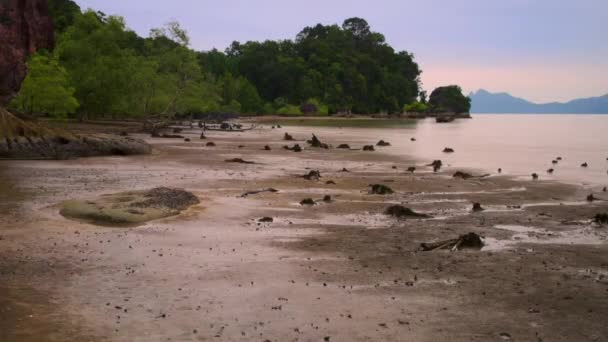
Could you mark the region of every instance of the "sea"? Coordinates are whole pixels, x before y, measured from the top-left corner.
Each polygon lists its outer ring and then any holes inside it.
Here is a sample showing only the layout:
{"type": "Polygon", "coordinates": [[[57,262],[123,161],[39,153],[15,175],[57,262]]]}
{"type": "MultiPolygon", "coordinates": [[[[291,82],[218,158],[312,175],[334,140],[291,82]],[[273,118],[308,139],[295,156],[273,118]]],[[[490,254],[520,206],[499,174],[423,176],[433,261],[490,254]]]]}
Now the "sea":
{"type": "MultiPolygon", "coordinates": [[[[459,119],[449,123],[436,123],[434,119],[411,120],[397,124],[380,127],[376,124],[366,124],[363,120],[354,125],[332,124],[332,128],[314,121],[309,122],[315,128],[310,130],[321,136],[341,135],[343,139],[353,139],[360,143],[373,143],[381,139],[388,141],[393,146],[381,149],[388,153],[411,157],[426,163],[439,158],[451,168],[462,168],[477,169],[481,172],[496,174],[498,169],[502,169],[502,174],[531,179],[532,173],[537,173],[541,180],[551,180],[587,186],[608,186],[608,115],[528,114],[473,114],[471,119],[459,119]],[[443,153],[446,147],[452,148],[455,153],[443,153]],[[548,173],[548,169],[553,169],[553,173],[548,173]],[[585,162],[588,167],[581,167],[585,162]]],[[[304,120],[299,125],[309,125],[304,120]]]]}

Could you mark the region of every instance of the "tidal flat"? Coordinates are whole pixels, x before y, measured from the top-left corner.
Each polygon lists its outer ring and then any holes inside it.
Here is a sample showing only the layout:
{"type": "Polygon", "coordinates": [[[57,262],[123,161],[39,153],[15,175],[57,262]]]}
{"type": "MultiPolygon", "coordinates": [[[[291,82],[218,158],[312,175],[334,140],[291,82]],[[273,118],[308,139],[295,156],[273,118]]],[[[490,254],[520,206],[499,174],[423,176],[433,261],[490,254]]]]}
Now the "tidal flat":
{"type": "MultiPolygon", "coordinates": [[[[394,130],[375,129],[373,137],[357,129],[292,125],[271,129],[278,123],[266,118],[256,129],[244,132],[206,132],[207,140],[199,140],[200,130],[185,127],[183,133],[191,142],[130,133],[154,146],[150,155],[101,157],[56,161],[0,161],[0,341],[167,341],[504,341],[602,341],[608,338],[608,227],[592,222],[596,214],[608,212],[608,201],[585,201],[590,192],[608,198],[597,185],[568,184],[546,179],[535,180],[492,173],[487,177],[456,179],[451,176],[458,170],[481,176],[487,171],[463,168],[449,161],[436,174],[427,160],[401,153],[391,138],[394,130]],[[178,214],[131,226],[109,226],[67,219],[60,214],[61,203],[160,187],[186,189],[201,201],[178,214]],[[486,245],[481,249],[421,251],[420,245],[450,239],[469,233],[479,234],[486,245]],[[409,208],[425,217],[398,219],[383,214],[393,204],[409,208]],[[381,138],[394,144],[368,153],[359,149],[365,145],[375,145],[381,138]],[[394,193],[370,194],[370,183],[388,186],[394,193]],[[327,149],[309,147],[312,134],[331,147],[327,149]],[[283,149],[283,145],[298,143],[304,150],[298,153],[283,149]],[[255,164],[226,163],[237,157],[255,164]],[[473,203],[480,203],[484,211],[472,211],[473,203]],[[293,136],[296,141],[283,141],[285,132],[293,136]],[[314,205],[300,205],[303,199],[311,199],[314,205]],[[312,171],[319,171],[318,177],[304,177],[312,171]],[[245,196],[246,192],[276,189],[245,196]],[[333,148],[348,143],[352,149],[333,148]]],[[[462,148],[445,160],[457,159],[462,148]]],[[[418,136],[417,143],[424,144],[425,136],[418,136]]]]}

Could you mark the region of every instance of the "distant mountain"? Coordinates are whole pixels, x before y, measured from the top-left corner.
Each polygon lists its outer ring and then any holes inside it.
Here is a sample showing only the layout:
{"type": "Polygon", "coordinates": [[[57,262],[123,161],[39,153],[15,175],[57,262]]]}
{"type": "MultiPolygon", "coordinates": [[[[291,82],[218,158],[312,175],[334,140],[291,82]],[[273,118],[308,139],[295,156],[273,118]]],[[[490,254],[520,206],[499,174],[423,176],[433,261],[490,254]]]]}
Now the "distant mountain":
{"type": "Polygon", "coordinates": [[[608,94],[603,96],[573,100],[565,103],[560,103],[556,102],[540,104],[534,103],[521,98],[515,97],[507,93],[491,93],[482,89],[469,95],[472,101],[471,113],[530,113],[547,114],[551,113],[556,114],[608,114],[608,94]]]}

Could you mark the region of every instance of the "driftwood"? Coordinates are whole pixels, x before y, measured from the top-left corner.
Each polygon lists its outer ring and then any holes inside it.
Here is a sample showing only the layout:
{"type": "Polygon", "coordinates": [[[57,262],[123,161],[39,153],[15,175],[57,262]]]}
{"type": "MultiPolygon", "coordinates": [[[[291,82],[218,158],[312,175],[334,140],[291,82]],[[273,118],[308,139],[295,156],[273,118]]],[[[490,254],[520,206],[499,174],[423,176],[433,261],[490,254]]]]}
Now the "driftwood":
{"type": "Polygon", "coordinates": [[[225,160],[225,162],[229,163],[233,163],[250,164],[256,164],[255,162],[251,161],[244,160],[240,158],[232,158],[234,159],[229,159],[225,160]]]}
{"type": "Polygon", "coordinates": [[[467,233],[469,234],[462,235],[457,238],[453,239],[447,240],[431,243],[421,243],[421,250],[425,251],[429,251],[445,249],[449,249],[453,251],[465,249],[475,249],[479,250],[483,248],[484,244],[481,238],[478,234],[472,233],[467,233]]]}
{"type": "Polygon", "coordinates": [[[384,215],[389,215],[399,219],[406,218],[429,218],[430,216],[425,214],[421,214],[414,211],[409,208],[404,207],[400,205],[393,205],[386,209],[384,213],[386,214],[384,215]]]}
{"type": "Polygon", "coordinates": [[[381,184],[371,184],[368,186],[372,188],[370,189],[369,193],[371,194],[380,195],[386,195],[393,194],[394,192],[391,188],[385,185],[381,184]]]}
{"type": "Polygon", "coordinates": [[[453,178],[459,178],[465,180],[473,178],[486,178],[490,176],[490,174],[486,174],[478,176],[475,176],[466,172],[458,171],[453,174],[453,178]]]}
{"type": "Polygon", "coordinates": [[[278,192],[278,190],[273,188],[266,188],[268,189],[249,191],[244,193],[239,196],[242,198],[244,198],[249,196],[267,192],[274,193],[278,192]]]}
{"type": "Polygon", "coordinates": [[[321,178],[321,174],[319,170],[311,170],[309,173],[302,176],[299,177],[301,177],[308,180],[317,180],[317,181],[321,178]]]}

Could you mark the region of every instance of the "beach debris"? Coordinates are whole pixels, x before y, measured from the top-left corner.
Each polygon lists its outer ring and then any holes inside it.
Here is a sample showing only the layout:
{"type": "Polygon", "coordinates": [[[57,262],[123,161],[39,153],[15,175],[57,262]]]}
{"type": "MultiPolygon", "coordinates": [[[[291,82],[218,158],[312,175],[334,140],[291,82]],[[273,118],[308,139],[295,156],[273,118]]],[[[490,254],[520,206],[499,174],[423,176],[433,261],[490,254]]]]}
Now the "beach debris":
{"type": "Polygon", "coordinates": [[[343,172],[351,172],[346,168],[344,168],[340,171],[343,172]]]}
{"type": "Polygon", "coordinates": [[[302,176],[301,177],[308,180],[316,180],[318,181],[321,177],[320,171],[318,170],[311,170],[306,174],[302,176]]]}
{"type": "Polygon", "coordinates": [[[413,142],[417,141],[416,138],[413,137],[409,140],[413,142]]]}
{"type": "Polygon", "coordinates": [[[442,161],[440,160],[434,160],[431,164],[427,165],[433,167],[434,172],[438,172],[441,168],[443,165],[442,161]]]}
{"type": "Polygon", "coordinates": [[[598,215],[597,213],[594,219],[594,222],[601,225],[606,224],[608,224],[608,213],[599,213],[598,215]]]}
{"type": "Polygon", "coordinates": [[[384,213],[387,215],[392,216],[396,218],[402,219],[403,218],[428,218],[431,216],[424,214],[416,213],[416,212],[409,208],[404,207],[400,205],[393,205],[386,209],[384,213]]]}
{"type": "Polygon", "coordinates": [[[586,162],[582,164],[581,163],[581,167],[586,168],[588,167],[588,163],[586,162]]]}
{"type": "Polygon", "coordinates": [[[604,187],[602,191],[605,192],[607,192],[608,191],[608,187],[604,187]]]}
{"type": "Polygon", "coordinates": [[[323,143],[317,138],[315,134],[313,134],[312,137],[312,139],[307,141],[307,143],[311,145],[313,147],[318,148],[329,149],[329,145],[325,143],[323,143]]]}
{"type": "Polygon", "coordinates": [[[119,137],[120,136],[124,137],[129,136],[128,132],[124,131],[122,131],[119,133],[119,137]]]}
{"type": "Polygon", "coordinates": [[[508,333],[503,332],[498,335],[498,336],[501,340],[506,341],[510,341],[512,340],[512,336],[508,333]]]}
{"type": "Polygon", "coordinates": [[[274,221],[275,220],[271,217],[265,217],[258,219],[258,222],[263,223],[273,223],[274,221]]]}
{"type": "Polygon", "coordinates": [[[556,160],[558,161],[562,161],[563,160],[562,157],[557,157],[556,160]]]}
{"type": "Polygon", "coordinates": [[[213,142],[209,142],[205,145],[208,147],[214,147],[217,145],[213,142]]]}
{"type": "Polygon", "coordinates": [[[267,192],[273,193],[277,193],[279,191],[276,189],[272,188],[268,188],[266,189],[258,190],[248,191],[240,195],[241,198],[244,198],[249,196],[267,192]]]}
{"type": "Polygon", "coordinates": [[[445,149],[444,147],[443,153],[453,153],[455,152],[453,148],[447,147],[445,149]]]}
{"type": "Polygon", "coordinates": [[[300,152],[302,152],[302,149],[300,145],[298,144],[296,144],[292,147],[290,147],[286,145],[283,147],[284,149],[299,153],[300,152]]]}
{"type": "Polygon", "coordinates": [[[347,144],[341,144],[336,147],[339,149],[350,149],[351,147],[347,144]]]}
{"type": "Polygon", "coordinates": [[[410,166],[412,167],[408,167],[407,171],[411,173],[414,173],[416,171],[416,167],[414,166],[410,166]]]}
{"type": "Polygon", "coordinates": [[[552,168],[551,168],[547,170],[548,175],[549,174],[553,174],[555,170],[552,168]]]}
{"type": "Polygon", "coordinates": [[[457,238],[453,239],[447,240],[431,243],[421,243],[421,250],[426,251],[432,251],[436,250],[449,249],[453,251],[465,249],[474,249],[479,250],[483,248],[484,244],[481,238],[478,234],[474,233],[467,233],[469,234],[462,235],[457,238]]]}
{"type": "Polygon", "coordinates": [[[199,203],[199,199],[193,193],[180,189],[160,187],[149,190],[125,192],[101,196],[94,200],[72,200],[66,201],[61,204],[60,214],[68,218],[85,221],[100,225],[113,225],[140,224],[149,221],[176,215],[190,207],[199,203]]]}
{"type": "Polygon", "coordinates": [[[485,210],[481,205],[480,203],[474,203],[473,206],[472,211],[475,212],[480,212],[485,210]]]}
{"type": "Polygon", "coordinates": [[[185,137],[180,135],[174,134],[165,134],[167,133],[160,134],[156,132],[152,132],[154,133],[151,133],[151,137],[155,138],[159,138],[178,139],[184,139],[185,137]]]}
{"type": "Polygon", "coordinates": [[[332,197],[329,195],[325,195],[323,199],[324,202],[328,203],[332,202],[332,197]]]}
{"type": "Polygon", "coordinates": [[[386,195],[393,194],[394,192],[391,188],[385,185],[381,184],[371,184],[368,186],[372,188],[370,189],[369,193],[371,194],[380,195],[386,195]]]}
{"type": "Polygon", "coordinates": [[[383,140],[381,140],[375,145],[377,146],[384,147],[391,146],[391,144],[390,143],[383,140]]]}
{"type": "Polygon", "coordinates": [[[265,145],[264,148],[265,151],[271,151],[271,147],[269,145],[265,145]]]}
{"type": "Polygon", "coordinates": [[[498,168],[498,170],[497,170],[500,175],[502,172],[502,168],[498,168]]]}
{"type": "Polygon", "coordinates": [[[189,138],[184,138],[185,143],[186,142],[190,142],[192,140],[189,138]]]}
{"type": "Polygon", "coordinates": [[[453,174],[453,178],[459,178],[464,180],[472,178],[474,178],[475,177],[471,174],[464,172],[461,171],[457,171],[457,172],[453,174]]]}
{"type": "Polygon", "coordinates": [[[277,125],[278,130],[279,129],[283,127],[281,125],[277,125]]]}
{"type": "Polygon", "coordinates": [[[592,194],[591,194],[587,196],[586,200],[589,202],[593,202],[597,200],[599,200],[592,194]]]}
{"type": "Polygon", "coordinates": [[[247,147],[244,145],[238,145],[238,148],[241,149],[247,147]]]}
{"type": "Polygon", "coordinates": [[[332,180],[327,181],[325,184],[328,185],[336,185],[336,182],[332,180]]]}
{"type": "Polygon", "coordinates": [[[200,136],[200,140],[204,140],[208,138],[206,137],[204,132],[202,132],[200,136]]]}
{"type": "Polygon", "coordinates": [[[305,206],[305,205],[310,206],[312,206],[316,204],[316,202],[311,198],[305,198],[307,199],[303,199],[300,203],[300,205],[305,206]]]}
{"type": "Polygon", "coordinates": [[[288,133],[286,132],[284,135],[284,140],[287,141],[292,141],[294,140],[293,136],[292,136],[288,133]]]}
{"type": "Polygon", "coordinates": [[[553,160],[552,163],[552,164],[556,165],[554,164],[558,164],[559,161],[557,160],[553,160]]]}
{"type": "Polygon", "coordinates": [[[363,147],[363,151],[375,151],[375,149],[373,145],[366,145],[363,147]]]}
{"type": "Polygon", "coordinates": [[[229,159],[225,160],[225,162],[229,163],[233,163],[250,164],[256,164],[255,162],[251,161],[244,160],[240,158],[232,158],[234,159],[229,159]]]}
{"type": "Polygon", "coordinates": [[[532,176],[533,180],[538,180],[539,178],[538,174],[536,173],[534,173],[530,176],[532,176]]]}

